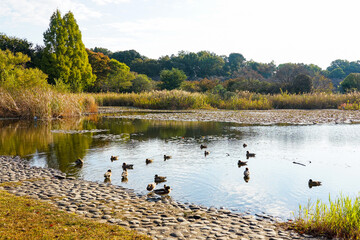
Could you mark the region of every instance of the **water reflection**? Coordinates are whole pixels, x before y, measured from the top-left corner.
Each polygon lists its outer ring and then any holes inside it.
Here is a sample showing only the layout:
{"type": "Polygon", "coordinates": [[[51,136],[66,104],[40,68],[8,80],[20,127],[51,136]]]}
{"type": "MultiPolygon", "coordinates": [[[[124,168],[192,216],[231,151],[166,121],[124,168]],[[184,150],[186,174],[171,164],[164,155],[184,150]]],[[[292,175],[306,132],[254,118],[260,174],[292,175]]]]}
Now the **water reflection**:
{"type": "MultiPolygon", "coordinates": [[[[315,200],[319,198],[327,202],[329,193],[334,196],[340,193],[350,195],[357,194],[360,166],[358,146],[360,142],[360,125],[275,126],[241,126],[236,124],[213,122],[188,122],[133,120],[111,117],[91,116],[91,118],[60,120],[51,122],[33,121],[0,121],[0,155],[19,155],[30,160],[32,165],[45,166],[59,169],[69,175],[95,181],[111,181],[111,184],[122,185],[134,189],[138,192],[146,194],[146,186],[151,182],[156,182],[155,175],[166,176],[166,183],[171,186],[171,196],[176,200],[217,207],[224,206],[236,211],[265,212],[286,218],[292,216],[291,212],[297,209],[299,204],[306,204],[309,199],[315,200]],[[314,179],[323,183],[321,187],[309,186],[308,179],[314,179]],[[133,170],[123,170],[122,163],[135,165],[133,170]],[[105,178],[104,173],[109,169],[113,170],[111,178],[105,178]],[[251,176],[244,176],[245,165],[251,170],[251,176]],[[77,159],[82,159],[84,164],[77,164],[77,159]],[[256,152],[256,158],[250,155],[256,152]],[[246,156],[249,160],[243,161],[246,156]]],[[[155,189],[161,189],[163,184],[158,184],[155,189]]]]}

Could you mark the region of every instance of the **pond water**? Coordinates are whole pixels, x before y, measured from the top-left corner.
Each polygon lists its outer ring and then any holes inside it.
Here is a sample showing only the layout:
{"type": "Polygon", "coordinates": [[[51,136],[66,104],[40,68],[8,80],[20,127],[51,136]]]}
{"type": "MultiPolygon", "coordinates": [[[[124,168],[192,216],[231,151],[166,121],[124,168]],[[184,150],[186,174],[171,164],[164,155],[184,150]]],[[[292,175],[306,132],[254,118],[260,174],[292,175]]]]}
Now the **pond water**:
{"type": "Polygon", "coordinates": [[[32,165],[59,169],[69,175],[93,181],[104,181],[103,174],[110,168],[113,174],[111,183],[133,189],[140,194],[146,194],[145,186],[153,181],[155,174],[168,177],[166,184],[171,186],[172,190],[170,195],[174,200],[207,206],[224,207],[234,211],[254,213],[265,213],[285,219],[293,217],[292,212],[297,212],[299,204],[305,205],[311,200],[320,199],[327,202],[330,194],[333,198],[340,194],[354,196],[359,193],[360,171],[360,125],[352,124],[293,126],[244,126],[232,123],[134,120],[102,116],[94,116],[90,118],[74,119],[50,122],[7,120],[0,120],[0,155],[19,155],[28,159],[32,165]],[[128,182],[121,182],[122,162],[134,164],[134,169],[128,171],[128,182]],[[322,186],[309,188],[308,183],[309,179],[322,181],[322,186]],[[82,168],[75,167],[74,161],[80,157],[85,162],[82,168]],[[248,182],[244,181],[244,173],[245,167],[250,169],[250,178],[248,182]],[[205,157],[204,150],[199,149],[201,144],[207,144],[210,154],[205,157]],[[246,150],[256,153],[256,158],[246,159],[246,150]],[[239,168],[237,164],[238,160],[248,161],[247,166],[239,168]],[[118,161],[110,162],[111,155],[120,156],[118,161]],[[144,164],[146,158],[151,158],[155,161],[148,165],[144,164]],[[170,160],[164,161],[163,154],[172,155],[170,160]],[[243,143],[248,145],[245,149],[243,143]],[[302,165],[292,163],[297,162],[302,165]]]}

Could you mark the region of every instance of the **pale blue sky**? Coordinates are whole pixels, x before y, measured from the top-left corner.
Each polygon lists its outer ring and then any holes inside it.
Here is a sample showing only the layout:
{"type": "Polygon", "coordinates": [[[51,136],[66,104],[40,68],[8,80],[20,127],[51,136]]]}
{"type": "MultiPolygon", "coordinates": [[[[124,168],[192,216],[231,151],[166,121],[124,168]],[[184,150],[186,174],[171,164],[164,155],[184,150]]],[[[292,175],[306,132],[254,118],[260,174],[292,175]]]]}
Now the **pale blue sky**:
{"type": "Polygon", "coordinates": [[[25,38],[34,43],[43,44],[43,33],[48,27],[50,17],[57,8],[64,14],[70,10],[74,13],[80,28],[85,46],[91,48],[96,46],[108,48],[112,51],[135,49],[143,55],[156,59],[161,56],[175,54],[181,50],[197,52],[203,50],[208,50],[219,55],[227,55],[232,52],[242,53],[248,60],[252,59],[259,62],[269,62],[274,60],[276,64],[289,62],[298,63],[314,63],[325,69],[334,59],[360,60],[360,42],[359,19],[360,0],[343,0],[339,1],[331,0],[0,0],[0,31],[10,36],[25,38]]]}

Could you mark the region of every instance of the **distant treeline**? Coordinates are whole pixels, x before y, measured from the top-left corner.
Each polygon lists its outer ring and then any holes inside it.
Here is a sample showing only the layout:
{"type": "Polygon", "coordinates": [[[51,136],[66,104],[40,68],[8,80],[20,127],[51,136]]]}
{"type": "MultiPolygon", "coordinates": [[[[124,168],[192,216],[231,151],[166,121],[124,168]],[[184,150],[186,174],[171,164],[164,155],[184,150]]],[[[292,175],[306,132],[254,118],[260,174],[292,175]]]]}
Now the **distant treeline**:
{"type": "Polygon", "coordinates": [[[282,92],[297,93],[320,92],[343,92],[356,91],[360,89],[360,61],[335,60],[324,70],[315,64],[292,63],[285,63],[277,65],[273,62],[267,63],[262,63],[247,59],[240,53],[232,53],[227,56],[221,56],[208,51],[192,52],[181,51],[170,56],[163,56],[158,59],[151,59],[134,50],[112,52],[106,48],[98,47],[91,49],[86,49],[81,39],[81,33],[73,15],[70,11],[62,17],[58,10],[51,16],[49,27],[44,34],[44,46],[34,45],[25,39],[0,34],[0,49],[9,51],[14,55],[19,52],[30,57],[30,61],[26,63],[25,68],[37,68],[46,74],[48,83],[54,85],[62,91],[79,92],[140,92],[165,89],[167,90],[178,89],[190,92],[207,92],[224,95],[228,92],[246,91],[265,94],[274,94],[282,92]]]}

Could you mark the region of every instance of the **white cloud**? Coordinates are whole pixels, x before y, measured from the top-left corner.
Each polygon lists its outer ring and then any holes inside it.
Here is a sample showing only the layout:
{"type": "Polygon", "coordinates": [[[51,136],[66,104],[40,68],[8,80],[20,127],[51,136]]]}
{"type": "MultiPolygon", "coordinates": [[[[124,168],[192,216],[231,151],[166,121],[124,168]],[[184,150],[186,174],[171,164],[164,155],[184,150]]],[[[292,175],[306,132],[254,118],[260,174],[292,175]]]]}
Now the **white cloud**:
{"type": "Polygon", "coordinates": [[[12,24],[27,23],[38,25],[47,25],[52,14],[58,8],[63,14],[71,10],[75,15],[77,19],[81,19],[96,18],[101,17],[101,13],[100,13],[89,8],[85,5],[81,3],[70,0],[15,0],[2,0],[0,3],[0,17],[7,17],[7,22],[12,24]]]}
{"type": "Polygon", "coordinates": [[[115,4],[125,3],[131,1],[129,0],[93,0],[91,1],[99,5],[115,4]]]}

